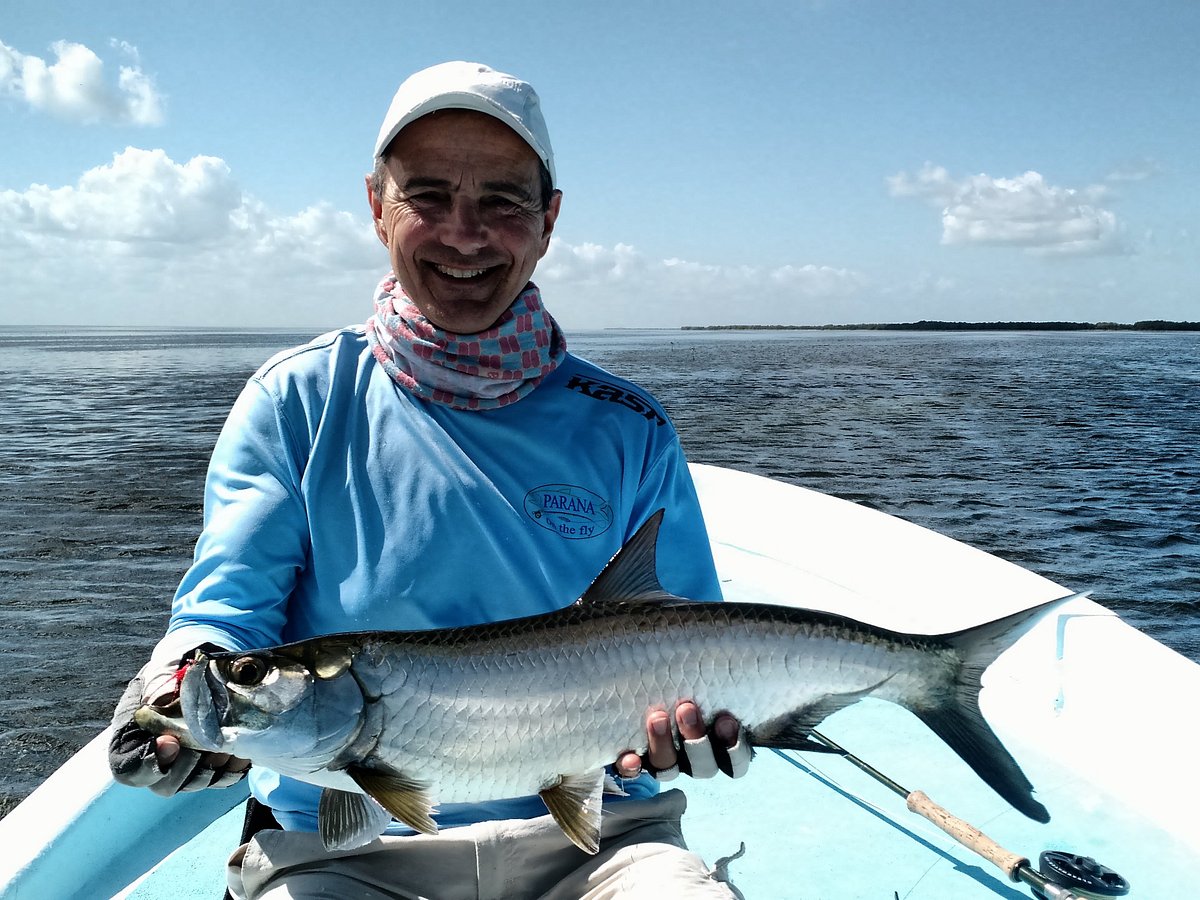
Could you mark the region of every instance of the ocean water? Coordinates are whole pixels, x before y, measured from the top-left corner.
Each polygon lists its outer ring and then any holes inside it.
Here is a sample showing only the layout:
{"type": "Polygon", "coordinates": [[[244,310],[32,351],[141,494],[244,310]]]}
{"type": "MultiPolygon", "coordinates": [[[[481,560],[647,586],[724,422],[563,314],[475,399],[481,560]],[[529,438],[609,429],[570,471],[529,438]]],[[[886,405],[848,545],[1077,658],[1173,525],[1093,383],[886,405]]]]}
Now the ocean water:
{"type": "MultiPolygon", "coordinates": [[[[1039,572],[1120,612],[1132,623],[1196,661],[1200,655],[1200,333],[969,333],[609,331],[570,336],[572,350],[639,382],[658,396],[674,419],[691,459],[755,472],[844,497],[923,524],[1039,572]]],[[[231,402],[249,374],[275,351],[310,339],[312,333],[100,330],[70,335],[0,330],[0,810],[6,811],[107,723],[117,697],[165,626],[168,605],[198,532],[206,458],[231,402]]]]}

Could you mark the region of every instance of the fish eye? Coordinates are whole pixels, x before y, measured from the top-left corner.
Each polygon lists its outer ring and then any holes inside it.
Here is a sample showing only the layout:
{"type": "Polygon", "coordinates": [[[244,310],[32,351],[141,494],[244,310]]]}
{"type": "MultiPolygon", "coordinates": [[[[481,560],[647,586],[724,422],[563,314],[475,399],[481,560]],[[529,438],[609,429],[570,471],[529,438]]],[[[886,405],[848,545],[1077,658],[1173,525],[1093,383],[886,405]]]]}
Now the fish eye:
{"type": "Polygon", "coordinates": [[[240,686],[250,687],[260,684],[266,676],[269,670],[267,663],[258,657],[248,656],[242,656],[231,662],[229,672],[231,681],[240,686]]]}

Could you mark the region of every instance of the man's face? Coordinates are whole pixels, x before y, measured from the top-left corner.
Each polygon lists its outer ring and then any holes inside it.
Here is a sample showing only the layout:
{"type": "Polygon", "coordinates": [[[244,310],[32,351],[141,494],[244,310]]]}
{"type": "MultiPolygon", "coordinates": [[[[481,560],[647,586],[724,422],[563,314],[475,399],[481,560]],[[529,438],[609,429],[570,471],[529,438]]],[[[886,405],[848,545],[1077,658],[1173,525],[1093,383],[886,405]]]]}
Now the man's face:
{"type": "Polygon", "coordinates": [[[491,116],[467,110],[445,110],[422,117],[404,128],[390,146],[386,163],[387,174],[378,197],[368,176],[367,186],[377,234],[388,249],[394,271],[405,291],[426,318],[444,330],[460,334],[476,334],[492,326],[523,289],[547,249],[562,197],[556,191],[546,211],[541,210],[540,162],[532,149],[509,127],[491,116]]]}

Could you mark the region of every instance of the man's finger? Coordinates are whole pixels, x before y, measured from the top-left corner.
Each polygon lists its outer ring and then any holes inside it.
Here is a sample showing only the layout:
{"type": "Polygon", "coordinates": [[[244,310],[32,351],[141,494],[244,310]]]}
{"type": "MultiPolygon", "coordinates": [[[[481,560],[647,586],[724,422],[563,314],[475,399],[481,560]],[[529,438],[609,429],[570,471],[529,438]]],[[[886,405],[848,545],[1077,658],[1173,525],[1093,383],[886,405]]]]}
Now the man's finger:
{"type": "Polygon", "coordinates": [[[672,781],[680,775],[680,769],[677,763],[666,768],[658,770],[654,772],[654,777],[658,782],[663,783],[672,781]]]}
{"type": "Polygon", "coordinates": [[[657,710],[650,713],[647,719],[647,727],[649,746],[647,755],[650,767],[655,771],[656,777],[661,777],[657,774],[676,765],[677,755],[674,744],[669,713],[664,710],[657,710]]]}
{"type": "Polygon", "coordinates": [[[714,723],[711,733],[712,743],[717,765],[722,772],[733,778],[741,777],[747,772],[753,755],[748,736],[738,721],[728,714],[721,714],[714,723]]]}
{"type": "Polygon", "coordinates": [[[718,768],[711,743],[706,734],[698,738],[685,740],[683,750],[690,766],[690,774],[692,778],[701,779],[711,778],[718,772],[718,768]]]}
{"type": "Polygon", "coordinates": [[[712,730],[721,745],[728,748],[734,746],[741,736],[741,729],[738,720],[728,713],[720,713],[714,722],[712,730]]]}
{"type": "Polygon", "coordinates": [[[236,783],[244,777],[251,765],[250,760],[233,756],[229,756],[227,761],[219,773],[213,780],[210,787],[215,788],[222,788],[236,783]]]}
{"type": "Polygon", "coordinates": [[[643,769],[642,758],[632,751],[627,751],[619,756],[615,766],[616,772],[620,777],[630,779],[640,776],[643,769]]]}
{"type": "Polygon", "coordinates": [[[214,779],[209,786],[211,788],[222,788],[227,787],[240,781],[245,776],[245,770],[235,771],[227,770],[214,779]]]}
{"type": "Polygon", "coordinates": [[[734,778],[742,777],[748,771],[753,752],[748,739],[742,729],[736,743],[729,747],[727,752],[730,769],[727,774],[734,778]]]}
{"type": "Polygon", "coordinates": [[[155,740],[155,757],[161,769],[165,770],[171,767],[180,754],[181,745],[176,737],[169,735],[158,735],[155,740]]]}
{"type": "Polygon", "coordinates": [[[690,701],[681,701],[676,708],[676,719],[681,737],[685,740],[694,740],[705,736],[706,732],[704,722],[699,709],[696,704],[690,701]]]}
{"type": "Polygon", "coordinates": [[[177,757],[170,765],[162,779],[149,786],[152,791],[161,796],[171,796],[183,789],[191,782],[196,771],[200,764],[201,752],[181,747],[177,757]]]}

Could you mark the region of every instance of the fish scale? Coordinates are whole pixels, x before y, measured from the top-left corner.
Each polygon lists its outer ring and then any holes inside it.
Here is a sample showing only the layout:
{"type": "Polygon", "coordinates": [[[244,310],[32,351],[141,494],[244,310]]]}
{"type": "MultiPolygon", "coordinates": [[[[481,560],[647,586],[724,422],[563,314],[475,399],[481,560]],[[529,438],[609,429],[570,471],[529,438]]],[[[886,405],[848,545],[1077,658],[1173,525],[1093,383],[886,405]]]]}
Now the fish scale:
{"type": "Polygon", "coordinates": [[[810,733],[826,716],[867,696],[900,704],[918,716],[1006,800],[1039,822],[1049,820],[1026,777],[978,711],[981,672],[1044,613],[1070,597],[950,635],[919,636],[890,631],[831,614],[769,604],[701,603],[670,596],[657,583],[654,552],[661,512],[652,517],[599,575],[580,602],[557,612],[491,624],[418,632],[379,632],[325,636],[266,650],[200,656],[182,680],[183,717],[198,746],[241,756],[293,777],[325,786],[318,824],[327,847],[344,849],[368,842],[387,824],[388,812],[420,831],[436,832],[433,802],[474,802],[540,793],[567,836],[587,852],[597,852],[604,769],[626,750],[645,751],[647,713],[691,699],[712,719],[723,711],[737,717],[751,746],[811,749],[810,733]]]}
{"type": "MultiPolygon", "coordinates": [[[[707,711],[731,710],[750,731],[788,709],[804,708],[828,695],[863,691],[894,679],[923,660],[926,650],[880,639],[851,641],[842,623],[824,629],[806,622],[788,629],[783,622],[748,618],[741,609],[715,604],[677,610],[665,604],[624,604],[601,616],[586,616],[576,623],[559,618],[532,638],[516,635],[481,640],[477,653],[450,656],[420,653],[430,648],[422,635],[416,647],[407,641],[378,642],[363,660],[381,656],[410,674],[405,684],[386,698],[391,711],[374,754],[397,768],[435,782],[440,801],[466,802],[534,793],[568,772],[589,771],[612,762],[623,749],[645,750],[645,713],[654,708],[671,708],[679,699],[691,699],[707,711]],[[544,749],[536,770],[526,760],[531,745],[544,749]]],[[[367,681],[374,680],[365,661],[354,661],[353,670],[367,681]]],[[[899,700],[898,684],[878,690],[880,699],[899,700]]]]}

